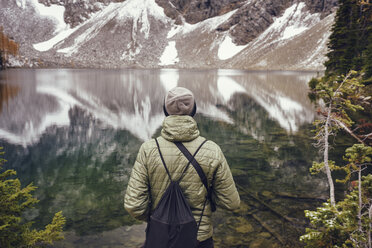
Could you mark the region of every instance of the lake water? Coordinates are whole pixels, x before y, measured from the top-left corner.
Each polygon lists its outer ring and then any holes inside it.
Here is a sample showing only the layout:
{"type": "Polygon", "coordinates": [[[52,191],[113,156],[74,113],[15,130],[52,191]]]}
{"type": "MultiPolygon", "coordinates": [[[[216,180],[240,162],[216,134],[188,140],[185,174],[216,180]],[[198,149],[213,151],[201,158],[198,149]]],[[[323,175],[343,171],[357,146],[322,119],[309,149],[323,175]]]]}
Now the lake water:
{"type": "Polygon", "coordinates": [[[311,124],[315,117],[314,109],[307,96],[307,83],[317,73],[305,72],[253,72],[233,70],[144,70],[40,69],[34,70],[13,69],[0,72],[0,145],[5,148],[6,168],[14,168],[24,185],[33,182],[38,188],[34,194],[40,200],[35,209],[28,212],[26,217],[42,226],[51,221],[54,213],[61,210],[67,218],[66,239],[57,243],[56,247],[139,247],[144,239],[144,224],[135,221],[123,210],[123,197],[132,166],[141,142],[159,135],[164,117],[162,104],[166,91],[176,86],[183,86],[194,92],[198,108],[196,119],[202,135],[220,145],[230,165],[242,199],[241,210],[233,213],[218,211],[214,214],[216,247],[299,247],[298,238],[306,225],[303,210],[316,208],[327,196],[327,184],[323,177],[312,177],[307,170],[318,155],[312,146],[311,134],[311,124]]]}

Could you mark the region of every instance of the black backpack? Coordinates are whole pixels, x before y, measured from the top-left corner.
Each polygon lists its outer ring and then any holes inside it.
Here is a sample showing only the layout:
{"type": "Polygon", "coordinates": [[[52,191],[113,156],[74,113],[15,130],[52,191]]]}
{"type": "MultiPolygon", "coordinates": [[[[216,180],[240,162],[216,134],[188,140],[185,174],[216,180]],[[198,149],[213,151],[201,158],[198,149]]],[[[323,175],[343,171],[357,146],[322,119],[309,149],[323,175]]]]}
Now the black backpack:
{"type": "MultiPolygon", "coordinates": [[[[203,185],[206,180],[205,175],[200,166],[194,158],[195,156],[202,146],[207,140],[206,140],[201,144],[193,155],[191,155],[181,142],[174,142],[181,151],[182,151],[189,161],[178,181],[173,181],[163,158],[158,141],[155,139],[162,162],[171,182],[170,184],[164,193],[155,210],[149,219],[146,231],[146,240],[144,248],[196,248],[198,244],[197,238],[197,234],[205,208],[207,197],[204,203],[199,223],[197,224],[194,218],[189,205],[179,185],[179,182],[191,163],[199,174],[203,173],[204,177],[203,185]],[[195,161],[197,165],[195,166],[195,161]]],[[[210,194],[208,189],[208,191],[208,197],[210,194]]]]}

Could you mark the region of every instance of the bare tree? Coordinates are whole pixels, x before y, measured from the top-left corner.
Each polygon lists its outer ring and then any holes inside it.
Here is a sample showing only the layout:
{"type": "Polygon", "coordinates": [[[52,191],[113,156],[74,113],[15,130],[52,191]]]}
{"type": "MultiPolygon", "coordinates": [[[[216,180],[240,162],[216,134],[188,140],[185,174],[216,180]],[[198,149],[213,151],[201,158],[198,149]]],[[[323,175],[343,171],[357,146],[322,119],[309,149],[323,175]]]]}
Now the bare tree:
{"type": "Polygon", "coordinates": [[[336,166],[334,161],[329,161],[329,153],[330,147],[329,140],[330,136],[336,135],[338,130],[342,129],[358,140],[358,142],[363,143],[361,139],[350,130],[350,128],[353,122],[349,117],[346,110],[352,110],[354,111],[364,109],[360,104],[365,98],[360,95],[360,90],[363,86],[356,77],[357,73],[351,70],[346,76],[333,78],[323,81],[313,79],[309,84],[312,90],[311,92],[313,99],[317,99],[319,107],[318,112],[320,119],[315,121],[316,131],[315,139],[317,140],[315,146],[323,152],[323,160],[321,163],[315,162],[310,170],[314,174],[324,170],[326,174],[329,187],[331,205],[335,207],[336,201],[335,202],[334,184],[331,171],[335,169],[340,169],[340,167],[336,166]]]}

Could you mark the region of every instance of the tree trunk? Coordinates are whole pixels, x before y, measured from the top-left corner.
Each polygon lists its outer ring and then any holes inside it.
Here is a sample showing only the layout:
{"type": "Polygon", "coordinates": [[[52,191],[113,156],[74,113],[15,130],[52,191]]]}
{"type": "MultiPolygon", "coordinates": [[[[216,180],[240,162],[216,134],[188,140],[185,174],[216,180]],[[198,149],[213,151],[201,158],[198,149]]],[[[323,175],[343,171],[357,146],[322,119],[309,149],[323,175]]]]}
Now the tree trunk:
{"type": "Polygon", "coordinates": [[[362,193],[361,176],[361,170],[362,172],[360,165],[358,168],[358,196],[359,200],[358,211],[358,227],[361,234],[363,230],[362,227],[362,216],[361,212],[362,208],[362,193]]]}
{"type": "Polygon", "coordinates": [[[331,172],[328,161],[328,157],[329,145],[328,140],[329,136],[329,132],[328,127],[329,129],[329,124],[331,112],[331,106],[329,106],[327,117],[325,125],[324,145],[324,164],[328,181],[330,193],[330,197],[331,205],[334,206],[336,206],[335,205],[334,185],[332,177],[331,172]]]}
{"type": "Polygon", "coordinates": [[[372,248],[372,241],[371,237],[372,227],[372,202],[369,209],[369,218],[370,222],[369,226],[368,239],[368,247],[371,248],[372,248]]]}
{"type": "Polygon", "coordinates": [[[3,69],[3,55],[1,49],[0,52],[0,70],[3,69]]]}
{"type": "Polygon", "coordinates": [[[328,160],[329,158],[328,154],[329,152],[329,141],[328,143],[329,135],[329,128],[331,125],[331,117],[332,111],[333,105],[332,107],[332,102],[339,92],[343,85],[350,76],[351,74],[351,70],[344,79],[342,83],[338,86],[337,90],[334,92],[332,97],[331,97],[327,111],[327,117],[326,122],[324,125],[324,156],[323,161],[324,159],[324,165],[328,181],[330,194],[330,201],[332,206],[335,206],[335,202],[334,185],[331,173],[331,169],[330,169],[328,160]]]}

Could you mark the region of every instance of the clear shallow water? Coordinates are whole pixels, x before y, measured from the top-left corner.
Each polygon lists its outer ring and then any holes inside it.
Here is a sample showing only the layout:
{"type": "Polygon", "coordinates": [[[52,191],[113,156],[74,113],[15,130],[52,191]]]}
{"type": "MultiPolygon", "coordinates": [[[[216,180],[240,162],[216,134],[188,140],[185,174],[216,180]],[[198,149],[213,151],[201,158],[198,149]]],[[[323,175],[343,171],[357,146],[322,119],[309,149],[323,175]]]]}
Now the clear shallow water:
{"type": "Polygon", "coordinates": [[[315,115],[313,107],[307,97],[307,83],[316,73],[286,72],[251,72],[231,70],[95,70],[39,69],[35,70],[9,70],[0,72],[0,146],[4,146],[7,167],[16,169],[23,184],[34,182],[37,187],[36,195],[40,201],[36,208],[27,214],[28,218],[43,224],[49,222],[54,212],[62,210],[67,219],[66,240],[57,244],[58,247],[138,247],[144,240],[144,225],[133,220],[123,209],[123,195],[137,151],[142,142],[158,135],[164,118],[162,111],[162,102],[166,91],[177,85],[187,87],[195,93],[198,107],[196,118],[202,135],[218,143],[226,155],[242,197],[242,209],[234,214],[218,211],[215,215],[215,236],[217,247],[270,247],[299,246],[297,240],[306,223],[302,210],[316,207],[328,194],[324,179],[309,176],[308,169],[317,154],[311,146],[310,129],[315,115]]]}

